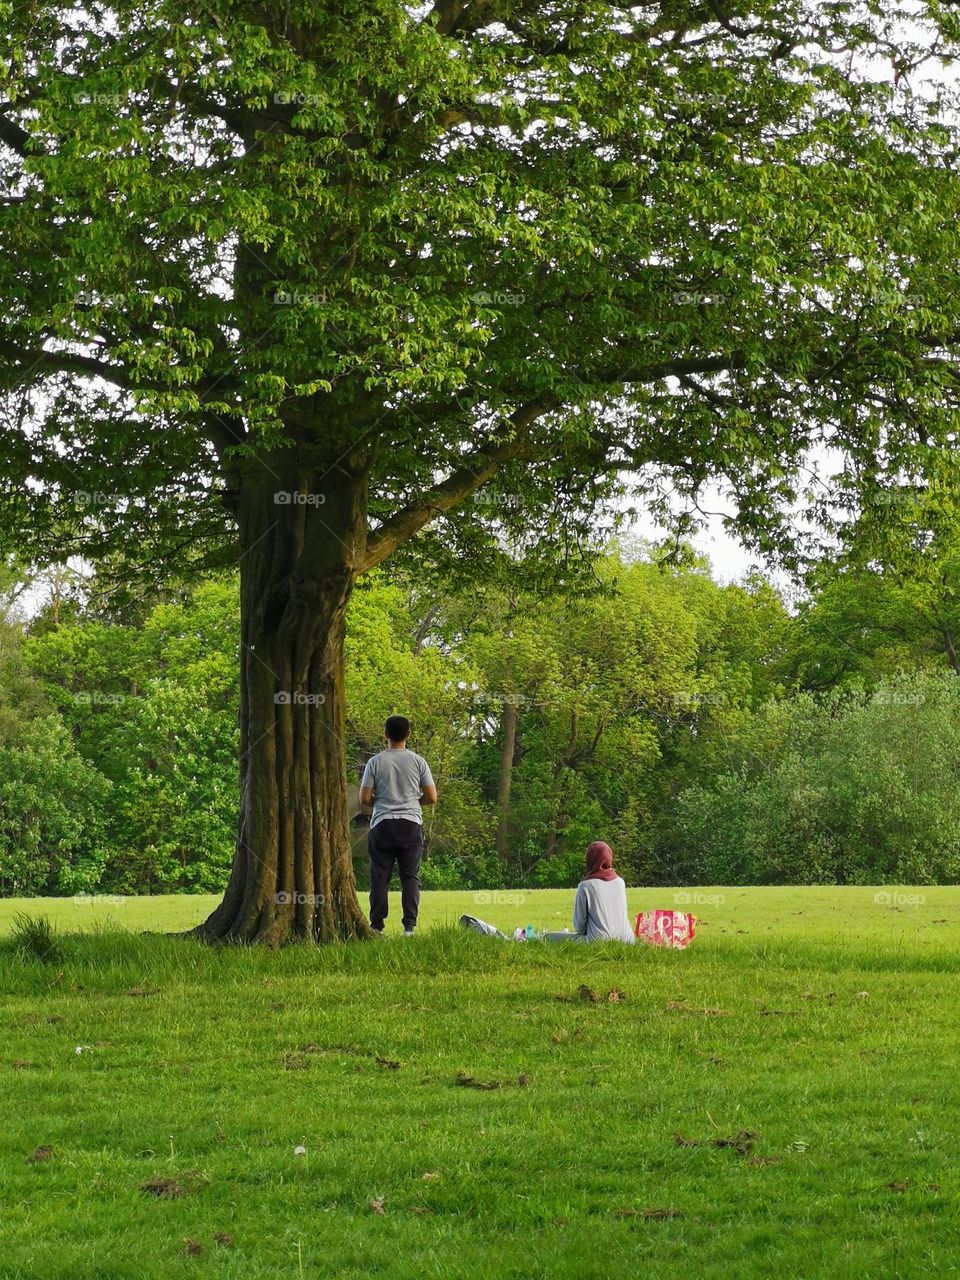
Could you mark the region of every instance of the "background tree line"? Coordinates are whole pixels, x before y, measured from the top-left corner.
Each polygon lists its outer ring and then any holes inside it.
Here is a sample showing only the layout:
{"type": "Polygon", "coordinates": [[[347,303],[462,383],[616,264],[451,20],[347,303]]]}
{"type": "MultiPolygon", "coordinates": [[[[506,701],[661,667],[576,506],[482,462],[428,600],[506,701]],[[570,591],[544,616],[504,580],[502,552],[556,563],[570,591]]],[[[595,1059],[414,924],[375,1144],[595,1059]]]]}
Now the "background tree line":
{"type": "MultiPolygon", "coordinates": [[[[795,608],[760,574],[723,586],[689,549],[669,558],[655,547],[617,546],[596,562],[594,589],[573,598],[507,586],[443,589],[400,572],[371,574],[350,604],[347,645],[348,769],[355,783],[368,755],[379,749],[385,715],[402,709],[415,723],[413,746],[430,759],[443,801],[427,820],[427,886],[567,885],[577,880],[584,846],[593,837],[609,840],[629,881],[636,883],[730,883],[954,881],[960,872],[960,697],[956,675],[959,561],[944,531],[935,557],[898,555],[896,572],[876,547],[869,563],[849,555],[819,564],[805,599],[795,608]]],[[[18,611],[23,575],[10,563],[0,596],[0,890],[5,895],[219,890],[230,866],[236,818],[239,610],[236,578],[217,575],[187,589],[167,588],[146,603],[109,595],[60,575],[33,589],[44,602],[26,621],[18,611]]],[[[365,832],[360,820],[354,830],[358,877],[364,881],[365,832]]]]}

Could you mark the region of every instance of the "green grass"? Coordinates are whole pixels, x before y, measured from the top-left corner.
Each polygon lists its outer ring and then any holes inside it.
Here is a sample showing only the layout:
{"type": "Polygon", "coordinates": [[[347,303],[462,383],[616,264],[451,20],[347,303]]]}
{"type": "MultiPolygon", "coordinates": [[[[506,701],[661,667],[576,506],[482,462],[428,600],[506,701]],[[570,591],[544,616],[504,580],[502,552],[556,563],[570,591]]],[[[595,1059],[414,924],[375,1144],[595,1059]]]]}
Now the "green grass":
{"type": "MultiPolygon", "coordinates": [[[[690,904],[703,924],[685,953],[618,946],[558,947],[487,940],[449,926],[463,910],[505,926],[567,924],[571,892],[525,892],[523,901],[484,902],[472,894],[425,894],[422,935],[350,947],[217,950],[136,930],[181,928],[200,919],[211,900],[180,897],[75,904],[72,900],[0,903],[2,1079],[0,1278],[189,1277],[551,1277],[840,1278],[956,1275],[960,1269],[956,1140],[960,888],[874,889],[697,889],[720,900],[690,904]],[[47,916],[59,927],[62,958],[31,955],[12,934],[15,915],[47,916]],[[621,1004],[578,1000],[579,985],[626,993],[621,1004]],[[174,1179],[182,1194],[166,1199],[140,1189],[156,1179],[174,1179]],[[748,1152],[713,1144],[742,1131],[756,1135],[748,1152]]],[[[631,890],[631,907],[675,906],[673,890],[631,890]]]]}

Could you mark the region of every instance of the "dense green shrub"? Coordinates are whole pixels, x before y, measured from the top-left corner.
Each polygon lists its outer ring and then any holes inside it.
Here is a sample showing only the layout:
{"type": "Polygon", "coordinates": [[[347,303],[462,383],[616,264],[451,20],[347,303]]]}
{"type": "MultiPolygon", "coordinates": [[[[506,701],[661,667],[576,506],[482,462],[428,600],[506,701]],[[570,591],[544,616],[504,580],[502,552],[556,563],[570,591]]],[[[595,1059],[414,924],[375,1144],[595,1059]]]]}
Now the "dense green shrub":
{"type": "Polygon", "coordinates": [[[55,715],[25,719],[15,734],[0,741],[0,892],[5,896],[30,896],[77,892],[91,889],[98,884],[107,856],[104,839],[111,784],[76,752],[68,730],[55,715]]]}
{"type": "Polygon", "coordinates": [[[759,709],[730,746],[731,766],[703,782],[686,788],[677,800],[670,836],[674,852],[692,879],[716,883],[955,883],[960,877],[960,681],[951,673],[915,673],[886,680],[873,692],[853,690],[816,699],[806,694],[759,709]]]}

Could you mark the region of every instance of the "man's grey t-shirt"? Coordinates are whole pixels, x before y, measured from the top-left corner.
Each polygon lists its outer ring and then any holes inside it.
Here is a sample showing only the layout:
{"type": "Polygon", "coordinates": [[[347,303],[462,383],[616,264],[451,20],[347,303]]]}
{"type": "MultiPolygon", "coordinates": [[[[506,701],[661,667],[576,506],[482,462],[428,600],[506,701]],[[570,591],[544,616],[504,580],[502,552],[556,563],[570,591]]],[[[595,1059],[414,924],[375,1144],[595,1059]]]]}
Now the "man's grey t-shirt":
{"type": "Polygon", "coordinates": [[[376,754],[367,762],[361,782],[361,788],[371,788],[375,794],[370,826],[374,827],[384,819],[406,819],[422,824],[422,811],[419,799],[425,785],[434,785],[434,780],[427,761],[420,755],[408,749],[388,749],[376,754]]]}

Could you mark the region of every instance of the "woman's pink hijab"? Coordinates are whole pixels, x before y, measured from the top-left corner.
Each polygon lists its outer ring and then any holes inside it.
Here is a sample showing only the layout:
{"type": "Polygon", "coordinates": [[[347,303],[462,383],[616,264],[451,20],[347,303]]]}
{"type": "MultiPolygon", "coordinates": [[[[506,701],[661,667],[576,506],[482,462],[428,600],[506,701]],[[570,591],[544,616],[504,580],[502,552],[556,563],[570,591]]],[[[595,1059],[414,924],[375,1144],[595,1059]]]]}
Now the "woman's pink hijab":
{"type": "Polygon", "coordinates": [[[601,841],[596,841],[590,844],[586,852],[586,879],[596,879],[606,881],[611,881],[617,878],[617,874],[612,865],[612,852],[607,844],[601,841]]]}

